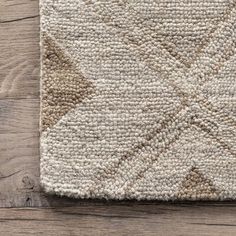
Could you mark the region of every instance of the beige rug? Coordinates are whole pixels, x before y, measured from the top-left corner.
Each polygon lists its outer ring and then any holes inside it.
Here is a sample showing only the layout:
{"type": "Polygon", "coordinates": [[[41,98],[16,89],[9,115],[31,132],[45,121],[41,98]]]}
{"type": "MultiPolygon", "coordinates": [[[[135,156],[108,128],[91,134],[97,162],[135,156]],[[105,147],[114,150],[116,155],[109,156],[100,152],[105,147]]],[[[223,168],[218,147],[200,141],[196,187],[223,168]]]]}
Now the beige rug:
{"type": "Polygon", "coordinates": [[[179,200],[184,199],[193,200],[202,199],[219,200],[236,198],[236,37],[236,3],[231,0],[199,0],[195,1],[181,0],[41,0],[41,182],[46,192],[78,198],[141,199],[179,200]]]}

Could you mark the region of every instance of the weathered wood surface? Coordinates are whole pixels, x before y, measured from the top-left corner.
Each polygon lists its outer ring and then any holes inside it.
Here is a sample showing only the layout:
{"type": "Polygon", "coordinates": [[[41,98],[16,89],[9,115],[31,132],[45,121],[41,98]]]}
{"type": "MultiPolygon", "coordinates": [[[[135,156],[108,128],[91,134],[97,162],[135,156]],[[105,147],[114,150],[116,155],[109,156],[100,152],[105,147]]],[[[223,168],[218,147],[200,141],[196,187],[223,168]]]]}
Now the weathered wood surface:
{"type": "Polygon", "coordinates": [[[13,98],[13,99],[20,98],[38,98],[39,94],[39,14],[38,1],[28,0],[1,0],[0,3],[0,86],[0,99],[13,98]]]}
{"type": "Polygon", "coordinates": [[[236,234],[236,218],[235,220],[236,209],[234,205],[226,204],[208,206],[196,205],[181,205],[177,206],[171,205],[144,205],[129,204],[121,206],[116,204],[103,205],[91,206],[87,205],[78,207],[54,208],[47,209],[35,208],[6,209],[0,210],[0,219],[1,235],[53,235],[58,236],[62,235],[103,236],[134,235],[171,236],[175,235],[182,236],[202,235],[209,236],[209,235],[220,236],[224,235],[233,236],[236,234]]]}
{"type": "Polygon", "coordinates": [[[39,206],[43,205],[43,199],[41,196],[39,185],[39,137],[38,133],[39,95],[39,16],[38,1],[22,0],[1,0],[0,3],[0,207],[29,206],[39,206]]]}
{"type": "Polygon", "coordinates": [[[76,200],[51,196],[46,196],[40,188],[39,179],[39,134],[38,130],[39,116],[39,19],[38,0],[0,0],[0,7],[0,208],[0,235],[25,235],[29,234],[40,235],[150,235],[232,235],[236,235],[236,203],[197,203],[173,204],[153,202],[118,201],[94,201],[76,200]],[[22,207],[20,208],[5,208],[7,207],[22,207]],[[50,208],[37,208],[39,207],[52,207],[50,208]]]}

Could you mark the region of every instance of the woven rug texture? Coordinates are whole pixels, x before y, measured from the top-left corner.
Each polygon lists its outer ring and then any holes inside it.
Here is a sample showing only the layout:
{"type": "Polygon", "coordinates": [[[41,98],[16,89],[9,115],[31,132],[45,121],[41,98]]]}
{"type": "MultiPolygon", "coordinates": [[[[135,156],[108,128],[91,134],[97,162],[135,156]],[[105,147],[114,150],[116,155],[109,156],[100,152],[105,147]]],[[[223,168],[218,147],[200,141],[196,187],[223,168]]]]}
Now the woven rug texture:
{"type": "Polygon", "coordinates": [[[230,0],[79,0],[40,0],[41,34],[40,38],[41,52],[41,110],[40,115],[41,141],[41,183],[45,192],[77,198],[185,200],[219,200],[236,199],[236,1],[230,0]]]}

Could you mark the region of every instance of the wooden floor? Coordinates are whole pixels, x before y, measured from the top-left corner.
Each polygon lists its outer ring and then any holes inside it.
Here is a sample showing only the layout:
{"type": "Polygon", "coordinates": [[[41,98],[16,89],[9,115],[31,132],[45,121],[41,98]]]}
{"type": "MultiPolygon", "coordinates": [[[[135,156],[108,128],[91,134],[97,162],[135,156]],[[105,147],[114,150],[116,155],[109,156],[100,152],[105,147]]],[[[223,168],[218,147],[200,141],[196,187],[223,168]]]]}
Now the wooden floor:
{"type": "Polygon", "coordinates": [[[174,203],[122,201],[95,201],[75,200],[45,195],[41,190],[39,184],[39,134],[38,130],[39,118],[39,13],[38,0],[0,0],[0,208],[0,235],[90,235],[161,235],[165,236],[174,235],[184,235],[188,236],[195,235],[236,235],[236,202],[214,203],[205,202],[191,203],[174,203]]]}

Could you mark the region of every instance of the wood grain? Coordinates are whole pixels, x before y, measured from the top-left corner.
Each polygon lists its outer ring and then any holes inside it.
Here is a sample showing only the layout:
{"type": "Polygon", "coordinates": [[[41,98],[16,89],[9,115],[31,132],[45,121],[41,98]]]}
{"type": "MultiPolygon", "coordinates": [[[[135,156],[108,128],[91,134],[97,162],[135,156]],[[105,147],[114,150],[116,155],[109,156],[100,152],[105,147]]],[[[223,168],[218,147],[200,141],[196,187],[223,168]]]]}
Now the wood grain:
{"type": "Polygon", "coordinates": [[[37,206],[48,206],[47,199],[41,191],[39,181],[39,71],[40,67],[39,59],[40,55],[39,51],[39,14],[38,1],[26,0],[2,0],[0,3],[0,103],[0,200],[0,207],[37,206]]]}
{"type": "Polygon", "coordinates": [[[13,21],[20,21],[25,18],[34,17],[39,15],[39,4],[38,0],[1,0],[0,7],[1,5],[0,12],[0,22],[13,21]]]}
{"type": "Polygon", "coordinates": [[[22,0],[1,0],[0,3],[0,73],[0,99],[9,98],[38,98],[39,94],[39,24],[38,1],[22,0]]]}
{"type": "Polygon", "coordinates": [[[112,235],[188,235],[236,235],[236,202],[175,203],[121,201],[78,200],[45,195],[40,187],[39,178],[39,79],[39,15],[38,0],[0,0],[0,7],[0,208],[0,235],[112,235]],[[5,208],[7,207],[22,207],[20,208],[5,208]]]}
{"type": "Polygon", "coordinates": [[[235,221],[236,208],[230,204],[218,205],[213,206],[197,205],[144,205],[129,204],[121,206],[114,204],[110,205],[98,205],[95,207],[87,206],[59,208],[47,208],[49,209],[37,208],[5,209],[0,211],[1,234],[6,235],[57,235],[73,235],[90,236],[94,235],[98,236],[123,235],[150,235],[171,236],[176,235],[180,236],[185,235],[189,236],[196,235],[232,236],[236,234],[236,219],[235,221]]]}

